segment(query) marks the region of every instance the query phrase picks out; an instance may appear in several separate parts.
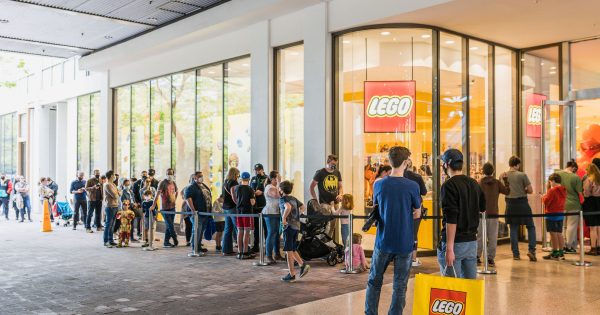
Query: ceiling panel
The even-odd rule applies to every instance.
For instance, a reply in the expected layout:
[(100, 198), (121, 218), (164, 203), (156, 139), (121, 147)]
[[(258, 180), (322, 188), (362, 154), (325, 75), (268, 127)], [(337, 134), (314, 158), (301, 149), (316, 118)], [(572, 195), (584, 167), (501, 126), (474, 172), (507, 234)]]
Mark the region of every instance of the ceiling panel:
[(36, 55), (53, 56), (57, 57), (66, 58), (76, 55), (79, 55), (91, 52), (92, 50), (78, 49), (47, 44), (35, 43), (18, 40), (3, 38), (0, 37), (0, 50), (14, 52), (31, 54)]
[(228, 2), (228, 0), (75, 0), (0, 0), (0, 18), (9, 22), (0, 24), (0, 37), (21, 40), (25, 42), (22, 46), (14, 45), (10, 48), (21, 47), (29, 54), (34, 42), (39, 42), (55, 44), (62, 48), (66, 51), (56, 51), (52, 49), (36, 49), (45, 51), (50, 56), (56, 52), (58, 57), (64, 57), (65, 53), (71, 51), (71, 56), (75, 55), (74, 51), (87, 53), (133, 37), (139, 34), (203, 9)]

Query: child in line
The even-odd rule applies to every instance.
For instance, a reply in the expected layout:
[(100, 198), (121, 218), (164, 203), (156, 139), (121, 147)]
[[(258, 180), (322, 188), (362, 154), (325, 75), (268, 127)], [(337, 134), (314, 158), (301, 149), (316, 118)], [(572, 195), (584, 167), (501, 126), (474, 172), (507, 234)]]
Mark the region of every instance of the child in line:
[[(368, 264), (365, 257), (364, 251), (361, 245), (362, 241), (362, 235), (358, 233), (353, 233), (351, 237), (352, 237), (353, 246), (352, 247), (352, 253), (353, 257), (352, 258), (353, 270), (354, 270), (360, 273), (365, 271), (369, 269)], [(350, 248), (346, 248), (345, 255), (345, 261), (346, 269), (350, 268), (349, 264), (350, 258)]]
[[(156, 210), (150, 210), (153, 204), (154, 193), (150, 189), (144, 191), (142, 197), (143, 195), (143, 200), (141, 206), (143, 211), (144, 221), (143, 235), (144, 243), (142, 247), (149, 247), (149, 230), (153, 229), (154, 223), (156, 219), (157, 214)], [(152, 212), (153, 223), (150, 227), (150, 212)]]
[[(245, 171), (241, 176), (241, 184), (234, 187), (233, 201), (235, 201), (238, 214), (251, 214), (256, 201), (254, 190), (249, 185), (251, 174)], [(238, 241), (238, 250), (237, 259), (251, 259), (255, 257), (249, 250), (250, 234), (254, 229), (254, 218), (250, 217), (236, 217), (236, 224), (238, 228), (237, 243)]]
[(135, 213), (130, 209), (131, 203), (129, 200), (124, 200), (122, 203), (122, 210), (119, 211), (117, 215), (120, 217), (120, 222), (119, 241), (117, 247), (119, 248), (123, 247), (123, 242), (125, 247), (129, 247), (129, 242), (131, 235), (131, 224), (135, 217)]
[[(225, 223), (225, 216), (213, 216), (215, 222), (216, 230), (215, 237), (216, 247), (216, 251), (221, 251), (222, 249), (221, 245), (222, 239)], [(213, 213), (218, 213), (223, 214), (223, 207), (222, 209), (224, 199), (221, 194), (218, 199), (213, 203), (212, 210)]]
[[(548, 179), (547, 193), (542, 198), (545, 210), (545, 213), (564, 213), (567, 194), (566, 188), (561, 185), (562, 180), (560, 175), (554, 172)], [(546, 227), (551, 236), (552, 252), (548, 255), (542, 257), (547, 260), (552, 259), (556, 260), (564, 259), (564, 239), (562, 233), (564, 216), (560, 215), (561, 216), (550, 216), (546, 217)]]
[(333, 213), (336, 215), (346, 216), (346, 218), (340, 218), (341, 227), (341, 231), (342, 241), (345, 248), (346, 248), (348, 244), (348, 237), (350, 236), (349, 221), (347, 217), (351, 212), (353, 210), (354, 206), (353, 196), (350, 194), (344, 194), (342, 197), (341, 208)]
[(286, 253), (289, 273), (280, 279), (285, 282), (295, 282), (296, 278), (296, 275), (294, 267), (294, 261), (297, 262), (300, 267), (300, 278), (304, 277), (310, 270), (310, 265), (305, 263), (297, 252), (298, 242), (298, 235), (300, 228), (300, 212), (304, 212), (305, 208), (301, 201), (290, 195), (293, 189), (293, 184), (289, 181), (283, 181), (279, 186), (279, 191), (281, 196), (280, 201), (280, 208), (282, 215), (282, 223), (284, 227), (283, 233), (284, 243), (284, 252)]

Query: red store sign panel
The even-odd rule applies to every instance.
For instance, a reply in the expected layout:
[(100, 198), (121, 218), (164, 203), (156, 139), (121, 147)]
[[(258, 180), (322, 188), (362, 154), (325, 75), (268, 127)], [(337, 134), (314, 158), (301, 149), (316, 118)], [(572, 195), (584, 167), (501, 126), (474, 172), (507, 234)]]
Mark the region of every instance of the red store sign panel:
[(532, 93), (527, 95), (526, 100), (526, 136), (532, 138), (541, 138), (542, 111), (542, 102), (547, 100), (547, 96), (542, 94)]
[(383, 133), (394, 132), (403, 133), (416, 131), (416, 81), (366, 81), (364, 84), (364, 101), (365, 105), (364, 122), (364, 133)]

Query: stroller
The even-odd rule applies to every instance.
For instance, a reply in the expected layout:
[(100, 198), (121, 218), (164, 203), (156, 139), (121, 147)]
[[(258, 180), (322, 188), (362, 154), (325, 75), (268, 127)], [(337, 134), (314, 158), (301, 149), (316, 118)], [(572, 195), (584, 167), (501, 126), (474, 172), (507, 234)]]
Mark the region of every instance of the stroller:
[[(345, 258), (344, 247), (333, 240), (332, 236), (327, 234), (328, 226), (333, 223), (334, 218), (308, 218), (306, 222), (301, 224), (301, 239), (298, 248), (298, 252), (304, 260), (308, 260), (320, 258), (325, 259), (330, 266), (334, 266), (339, 263), (343, 263)], [(317, 200), (312, 199), (307, 204), (307, 215), (331, 215), (331, 212), (321, 206)]]
[(66, 197), (64, 202), (56, 202), (53, 207), (53, 214), (54, 216), (57, 220), (57, 225), (59, 225), (58, 218), (62, 219), (65, 223), (63, 224), (66, 228), (70, 223), (69, 219), (70, 220), (73, 216), (73, 211)]

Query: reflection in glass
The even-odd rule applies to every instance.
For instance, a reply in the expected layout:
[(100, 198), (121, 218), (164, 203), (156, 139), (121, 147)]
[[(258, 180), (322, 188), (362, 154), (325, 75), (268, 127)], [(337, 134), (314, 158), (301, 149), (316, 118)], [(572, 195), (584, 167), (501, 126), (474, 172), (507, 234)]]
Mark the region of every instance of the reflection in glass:
[(116, 123), (115, 130), (117, 131), (116, 138), (117, 143), (116, 148), (116, 152), (115, 165), (117, 173), (126, 178), (131, 176), (130, 144), (131, 130), (131, 86), (116, 88), (115, 97), (116, 117), (115, 121)]
[(491, 160), (488, 141), (489, 137), (489, 103), (491, 87), (491, 82), (488, 67), (491, 57), (491, 46), (481, 42), (469, 40), (469, 119), (469, 136), (470, 176), (478, 180), (482, 177), (482, 171), (483, 164)]
[(150, 160), (150, 166), (155, 169), (157, 176), (161, 178), (166, 175), (166, 170), (171, 167), (171, 78), (172, 77), (169, 76), (150, 81), (150, 86), (151, 96), (150, 100), (151, 108), (151, 118)]
[(278, 169), (283, 179), (291, 180), (294, 184), (294, 190), (291, 195), (297, 196), (299, 200), (304, 201), (304, 181), (303, 177), (304, 165), (304, 45), (300, 45), (277, 50), (277, 138), (277, 145)]
[(570, 44), (571, 71), (571, 86), (573, 90), (590, 89), (600, 87), (600, 65), (598, 62), (598, 56), (600, 56), (600, 39), (596, 38), (596, 39), (581, 41)]
[(100, 151), (100, 93), (95, 93), (90, 95), (90, 164), (89, 169), (86, 173), (86, 176), (90, 175), (94, 169), (99, 169)]
[(221, 188), (223, 177), (222, 163), (223, 161), (223, 65), (218, 65), (197, 70), (197, 116), (196, 129), (197, 165), (196, 169), (202, 170), (207, 185), (211, 187), (213, 199), (217, 199), (221, 192)]
[(132, 120), (131, 143), (131, 157), (132, 161), (131, 176), (137, 176), (141, 177), (141, 172), (148, 169), (150, 165), (149, 161), (150, 145), (150, 115), (149, 92), (149, 82), (143, 82), (132, 85), (132, 103), (131, 110)]
[(11, 114), (0, 115), (0, 130), (3, 130), (0, 134), (0, 174), (12, 175), (16, 174), (16, 168), (17, 136), (17, 117), (16, 113), (9, 113)]
[(177, 175), (176, 180), (178, 186), (181, 189), (188, 184), (189, 179), (189, 175), (193, 173), (195, 169), (194, 160), (195, 162), (195, 145), (194, 141), (195, 137), (195, 78), (195, 71), (187, 71), (189, 72), (179, 73), (172, 76), (173, 87), (172, 90), (173, 95), (172, 110), (173, 119), (172, 134), (172, 145), (173, 149), (172, 160)]
[(242, 172), (246, 171), (251, 173), (253, 162), (264, 163), (267, 161), (251, 161), (251, 108), (250, 59), (246, 58), (226, 63), (224, 66), (224, 103), (225, 125), (225, 141), (224, 156), (226, 160), (224, 164), (224, 172), (226, 173), (230, 167), (236, 167)]
[(77, 169), (86, 173), (89, 174), (90, 162), (90, 95), (79, 96), (77, 100)]
[(440, 147), (442, 152), (448, 149), (453, 148), (463, 151), (463, 146), (464, 124), (466, 120), (463, 110), (463, 105), (467, 97), (464, 93), (464, 89), (462, 79), (462, 42), (464, 39), (455, 35), (444, 33), (440, 33), (440, 132)]

